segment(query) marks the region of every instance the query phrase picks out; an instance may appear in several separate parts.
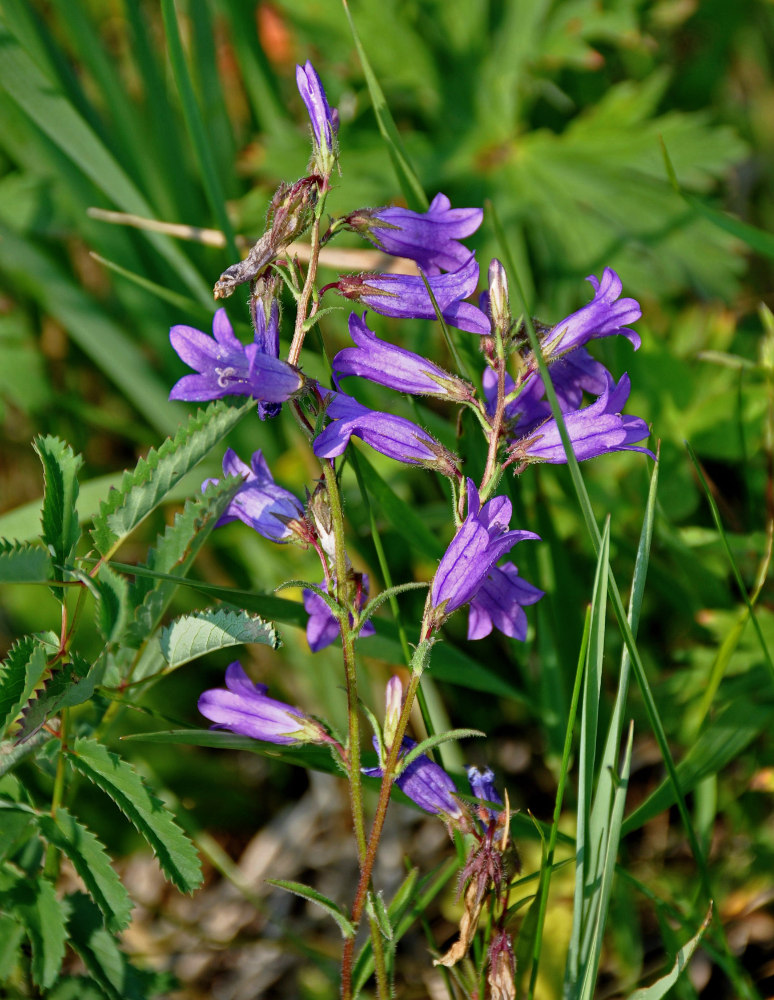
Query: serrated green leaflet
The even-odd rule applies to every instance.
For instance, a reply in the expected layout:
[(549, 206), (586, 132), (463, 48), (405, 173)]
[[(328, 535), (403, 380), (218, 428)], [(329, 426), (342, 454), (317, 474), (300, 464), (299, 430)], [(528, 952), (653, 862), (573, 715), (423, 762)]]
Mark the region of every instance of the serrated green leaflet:
[(158, 797), (151, 792), (133, 766), (95, 740), (88, 738), (78, 738), (66, 752), (71, 765), (110, 796), (119, 808), (151, 846), (165, 875), (183, 892), (191, 892), (200, 885), (202, 879), (200, 862), (195, 848)]
[(35, 881), (11, 876), (9, 885), (3, 885), (5, 903), (22, 921), (32, 946), (32, 958), (31, 967), (33, 982), (44, 991), (50, 988), (57, 978), (64, 955), (66, 934), (63, 908), (51, 883), (41, 878)]
[(97, 613), (98, 626), (103, 637), (107, 643), (117, 641), (123, 633), (129, 618), (128, 585), (125, 579), (113, 571), (108, 564), (102, 564), (94, 581), (99, 594)]
[(82, 704), (91, 698), (97, 685), (101, 682), (104, 671), (104, 662), (98, 661), (93, 665), (77, 654), (71, 652), (69, 661), (58, 666), (47, 679), (42, 689), (24, 705), (17, 738), (25, 741), (38, 731), (47, 719), (61, 708)]
[(219, 400), (190, 418), (186, 426), (181, 428), (174, 438), (168, 438), (158, 450), (151, 450), (145, 458), (141, 459), (134, 471), (125, 473), (120, 488), (110, 492), (94, 519), (93, 541), (103, 556), (115, 551), (127, 535), (163, 500), (166, 495), (239, 421), (253, 406), (252, 402), (232, 406)]
[(47, 550), (43, 546), (0, 539), (0, 583), (46, 583), (51, 578), (51, 558)]
[(44, 648), (34, 637), (28, 636), (19, 640), (11, 649), (0, 667), (0, 735), (4, 733), (9, 724), (14, 720), (32, 693), (46, 668), (46, 653)]
[(43, 540), (52, 552), (56, 565), (68, 568), (80, 535), (80, 531), (76, 510), (78, 487), (77, 473), (83, 462), (81, 455), (76, 456), (71, 447), (56, 437), (37, 437), (33, 445), (44, 467), (44, 495), (41, 519)]
[(220, 609), (214, 609), (181, 616), (162, 631), (161, 644), (163, 655), (172, 669), (215, 650), (247, 643), (267, 644), (276, 649), (279, 645), (279, 639), (273, 627), (258, 616), (243, 612)]
[(297, 882), (277, 879), (266, 879), (267, 883), (292, 893), (317, 904), (325, 910), (338, 924), (344, 938), (355, 937), (355, 928), (338, 905), (318, 891), (310, 887)]
[(7, 981), (20, 958), (21, 943), (24, 936), (24, 926), (8, 914), (0, 913), (0, 982)]
[(65, 809), (60, 806), (54, 818), (44, 812), (38, 815), (37, 822), (42, 835), (51, 844), (67, 855), (86, 886), (92, 898), (102, 911), (108, 928), (116, 933), (129, 925), (132, 906), (130, 898), (120, 879), (111, 866), (109, 857), (97, 837)]

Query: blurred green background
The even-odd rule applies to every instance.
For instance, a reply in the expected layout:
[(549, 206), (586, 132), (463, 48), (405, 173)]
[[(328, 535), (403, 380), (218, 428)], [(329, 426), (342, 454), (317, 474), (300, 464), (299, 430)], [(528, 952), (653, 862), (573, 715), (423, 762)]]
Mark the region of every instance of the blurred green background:
[[(617, 377), (628, 370), (634, 386), (628, 410), (648, 419), (661, 446), (658, 513), (639, 644), (676, 760), (693, 747), (700, 779), (689, 801), (712, 866), (718, 908), (739, 961), (766, 996), (774, 984), (772, 681), (758, 635), (744, 620), (742, 598), (684, 441), (690, 442), (703, 466), (745, 588), (763, 581), (756, 612), (764, 641), (774, 638), (766, 540), (774, 509), (772, 474), (772, 258), (774, 114), (774, 10), (769, 2), (586, 0), (352, 0), (351, 11), (412, 163), (429, 197), (442, 190), (456, 206), (494, 205), (535, 317), (553, 324), (590, 297), (584, 276), (612, 266), (643, 309), (641, 350), (603, 340), (594, 349)], [(38, 432), (58, 434), (84, 454), (82, 513), (87, 519), (109, 482), (182, 421), (186, 408), (166, 401), (170, 385), (186, 371), (168, 344), (168, 328), (178, 321), (209, 330), (214, 280), (234, 258), (226, 248), (95, 218), (93, 208), (257, 238), (275, 185), (302, 175), (309, 155), (308, 125), (294, 82), (294, 63), (312, 59), (340, 116), (341, 176), (329, 200), (332, 215), (402, 198), (380, 133), (343, 9), (335, 0), (140, 2), (134, 0), (3, 0), (0, 18), (0, 368), (0, 536), (31, 537), (37, 532), (41, 474), (29, 442)], [(479, 726), (490, 738), (470, 751), (476, 762), (493, 761), (516, 806), (548, 821), (594, 561), (565, 468), (538, 468), (510, 483), (519, 527), (537, 530), (545, 542), (516, 550), (521, 572), (547, 591), (525, 645), (497, 637), (467, 645), (462, 617), (448, 626), (449, 661), (439, 663), (430, 694), (454, 725)], [(601, 997), (660, 969), (678, 925), (695, 931), (695, 874), (676, 818), (663, 811), (645, 825), (633, 824), (621, 859), (635, 882), (618, 879)], [(308, 786), (302, 773), (273, 762), (254, 767), (214, 753), (146, 747), (133, 750), (232, 854)], [(193, 573), (215, 583), (270, 591), (285, 579), (319, 575), (311, 557), (266, 543), (236, 523), (218, 532)], [(613, 564), (621, 582), (630, 578), (650, 472), (640, 455), (618, 455), (583, 466), (598, 518), (611, 515)], [(260, 652), (252, 668), (277, 694), (341, 723), (344, 711), (335, 649), (311, 658), (301, 631), (285, 626), (283, 653)], [(300, 494), (315, 476), (315, 462), (286, 413), (272, 423), (245, 420), (228, 442), (244, 457), (261, 446), (279, 482)], [(450, 534), (444, 492), (433, 478), (368, 453), (369, 462), (444, 544)], [(145, 710), (175, 723), (198, 724), (196, 696), (221, 678), (224, 659), (167, 677), (145, 700)], [(394, 513), (371, 500), (395, 581), (429, 578), (438, 552), (405, 545)], [(0, 610), (0, 647), (25, 631), (57, 626), (40, 592), (4, 589)], [(645, 800), (663, 777), (658, 754), (634, 689), (635, 753), (629, 811)], [(347, 513), (360, 563), (381, 586), (367, 506), (347, 469)], [(364, 648), (364, 699), (378, 706), (385, 677), (402, 661), (399, 643), (380, 638)], [(446, 350), (432, 324), (376, 321), (376, 330), (448, 364)], [(731, 997), (726, 977), (706, 958), (674, 995)], [(489, 210), (471, 242), (483, 267), (501, 251)], [(346, 343), (346, 310), (320, 323), (328, 355)], [(455, 440), (448, 411), (419, 403), (420, 418), (440, 436)], [(115, 850), (132, 852), (110, 814), (87, 818)], [(141, 557), (164, 521), (157, 518), (119, 553), (125, 563)], [(319, 338), (311, 337), (304, 369), (322, 378), (326, 369)], [(373, 390), (367, 401), (415, 417), (413, 405)], [(225, 303), (238, 330), (248, 331), (244, 294)], [(140, 712), (122, 720), (123, 732), (163, 726)], [(466, 420), (461, 447), (474, 466), (482, 457)], [(402, 601), (406, 622), (419, 619), (422, 598)], [(552, 898), (559, 942), (566, 897)], [(192, 997), (215, 975), (209, 969), (185, 988)], [(661, 142), (670, 156), (682, 193), (669, 182)], [(315, 996), (315, 980), (301, 978), (297, 995)], [(181, 591), (177, 608), (197, 606), (197, 595)], [(457, 333), (463, 353), (475, 360), (469, 336)], [(217, 475), (219, 455), (201, 473)], [(525, 848), (525, 868), (540, 860)]]

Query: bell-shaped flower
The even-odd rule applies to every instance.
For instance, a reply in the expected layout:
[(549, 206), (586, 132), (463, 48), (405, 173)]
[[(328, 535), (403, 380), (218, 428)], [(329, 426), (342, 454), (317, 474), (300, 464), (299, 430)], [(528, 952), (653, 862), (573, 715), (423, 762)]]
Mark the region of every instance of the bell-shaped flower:
[[(312, 590), (303, 589), (303, 605), (309, 616), (306, 629), (307, 641), (312, 652), (317, 652), (333, 643), (340, 636), (340, 625), (326, 601)], [(356, 574), (356, 605), (358, 611), (366, 604), (369, 592), (369, 579), (367, 574)], [(373, 623), (369, 620), (361, 627), (358, 638), (366, 638), (376, 633)], [(350, 613), (350, 626), (354, 623)], [(324, 580), (319, 586), (325, 587)]]
[(332, 365), (335, 378), (352, 375), (361, 377), (404, 393), (445, 396), (457, 399), (472, 399), (472, 389), (467, 383), (443, 370), (432, 362), (413, 352), (381, 340), (367, 327), (365, 319), (352, 312), (349, 319), (349, 332), (357, 347), (343, 349), (333, 359)]
[(437, 275), (442, 271), (455, 271), (468, 260), (471, 251), (458, 241), (476, 232), (484, 216), (481, 208), (451, 208), (450, 200), (443, 193), (437, 193), (427, 212), (421, 213), (401, 207), (386, 207), (360, 210), (348, 216), (345, 220), (347, 227), (360, 233), (386, 253), (415, 261), (428, 276)]
[(239, 662), (235, 661), (228, 666), (225, 677), (226, 688), (216, 688), (205, 691), (199, 698), (198, 704), (199, 712), (216, 725), (211, 728), (224, 729), (259, 740), (284, 745), (329, 741), (328, 735), (320, 724), (296, 708), (267, 696), (267, 685), (252, 683)]
[[(451, 777), (437, 764), (425, 754), (421, 754), (400, 772), (395, 782), (405, 795), (426, 812), (438, 815), (447, 822), (462, 819), (465, 813), (456, 796), (456, 787)], [(416, 741), (404, 736), (399, 757), (403, 757), (416, 746)], [(379, 767), (361, 769), (364, 775), (383, 778), (383, 761)], [(374, 745), (378, 752), (378, 742), (374, 736)]]
[[(223, 471), (225, 476), (243, 476), (243, 484), (219, 520), (220, 525), (239, 519), (267, 539), (277, 542), (286, 542), (297, 536), (305, 536), (304, 512), (302, 504), (291, 492), (276, 484), (260, 449), (253, 453), (250, 467), (240, 460), (236, 453), (230, 447), (223, 456)], [(210, 484), (219, 480), (207, 479), (202, 486), (203, 491)]]
[(314, 453), (319, 457), (335, 458), (344, 452), (352, 436), (359, 437), (374, 449), (391, 458), (407, 464), (417, 464), (434, 469), (448, 476), (457, 476), (456, 457), (423, 429), (407, 419), (384, 412), (373, 411), (344, 393), (330, 393), (326, 414), (334, 420), (316, 437), (313, 446)]
[(304, 66), (296, 66), (296, 80), (298, 89), (309, 114), (314, 137), (315, 157), (319, 169), (322, 174), (329, 174), (335, 163), (337, 152), (338, 113), (330, 108), (325, 92), (319, 77), (311, 62), (307, 61)]
[[(251, 313), (253, 317), (255, 342), (258, 346), (259, 354), (274, 358), (279, 358), (279, 304), (276, 298), (272, 298), (268, 307), (268, 316), (263, 302), (253, 297), (251, 301)], [(281, 402), (258, 402), (258, 413), (261, 420), (275, 416), (281, 411)]]
[[(437, 319), (435, 308), (421, 276), (397, 274), (365, 274), (340, 277), (339, 281), (326, 287), (336, 289), (343, 297), (362, 302), (380, 314), (400, 318)], [(478, 279), (479, 269), (473, 254), (455, 271), (426, 278), (445, 322), (456, 328), (484, 336), (490, 332), (489, 318), (477, 307), (463, 300), (474, 293)]]
[(600, 282), (593, 274), (587, 278), (594, 289), (595, 294), (591, 302), (558, 323), (543, 338), (543, 351), (549, 357), (554, 357), (586, 344), (589, 340), (619, 334), (628, 338), (636, 350), (640, 345), (640, 336), (626, 325), (640, 319), (641, 310), (637, 301), (631, 298), (621, 298), (622, 283), (618, 275), (611, 268), (605, 268)]
[[(492, 769), (487, 767), (482, 769), (472, 765), (466, 765), (466, 771), (472, 795), (477, 798), (481, 799), (483, 803), (493, 803), (502, 807), (503, 803), (496, 786)], [(489, 820), (498, 818), (499, 811), (482, 805), (481, 808)]]
[(525, 641), (527, 632), (527, 617), (522, 607), (535, 604), (545, 593), (519, 576), (517, 568), (513, 563), (507, 562), (502, 565), (493, 567), (470, 602), (467, 639), (476, 640), (486, 637), (495, 628), (510, 637)]
[(218, 399), (230, 395), (252, 396), (257, 400), (270, 403), (281, 403), (301, 391), (305, 382), (304, 376), (293, 366), (264, 352), (257, 336), (252, 344), (243, 345), (235, 335), (225, 310), (221, 308), (215, 314), (213, 320), (213, 338), (190, 326), (176, 325), (170, 330), (170, 340), (173, 347), (183, 361), (199, 373), (181, 377), (172, 389), (170, 399), (189, 401), (204, 401)]
[[(575, 456), (580, 461), (611, 452), (627, 450), (642, 452), (656, 458), (649, 449), (635, 445), (649, 436), (649, 428), (645, 421), (638, 417), (625, 415), (621, 412), (630, 394), (630, 379), (625, 373), (616, 386), (610, 374), (606, 373), (607, 386), (601, 396), (589, 406), (562, 414)], [(523, 463), (544, 462), (559, 464), (567, 461), (556, 420), (552, 417), (510, 444), (509, 455)]]
[(498, 560), (521, 540), (539, 540), (539, 536), (530, 531), (509, 530), (512, 507), (510, 500), (503, 496), (496, 496), (481, 507), (478, 492), (472, 480), (467, 479), (467, 515), (440, 562), (431, 587), (430, 603), (432, 616), (430, 624), (436, 628), (455, 610), (471, 601), (476, 595)]

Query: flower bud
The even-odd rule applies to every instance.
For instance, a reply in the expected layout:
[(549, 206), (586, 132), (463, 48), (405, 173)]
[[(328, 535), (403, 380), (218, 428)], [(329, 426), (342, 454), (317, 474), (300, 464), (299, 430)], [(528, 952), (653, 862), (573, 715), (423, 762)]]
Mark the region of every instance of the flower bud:
[(403, 685), (398, 675), (393, 675), (387, 683), (385, 700), (386, 706), (383, 733), (385, 753), (389, 751), (395, 739), (403, 701)]
[(509, 305), (507, 275), (501, 262), (495, 258), (490, 263), (488, 274), (489, 285), (488, 306), (489, 315), (492, 323), (493, 329), (500, 332), (502, 336), (506, 336), (510, 328), (512, 320)]

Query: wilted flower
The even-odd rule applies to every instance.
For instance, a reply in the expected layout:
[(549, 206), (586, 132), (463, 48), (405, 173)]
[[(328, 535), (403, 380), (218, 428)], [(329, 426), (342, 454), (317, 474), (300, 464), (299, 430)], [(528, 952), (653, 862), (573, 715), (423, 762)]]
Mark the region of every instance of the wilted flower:
[[(312, 652), (317, 652), (333, 643), (340, 636), (340, 625), (329, 606), (322, 597), (311, 590), (303, 589), (304, 608), (309, 615), (306, 630), (307, 641)], [(355, 574), (356, 593), (356, 610), (360, 611), (367, 601), (369, 592), (369, 580), (367, 574)], [(363, 638), (373, 635), (375, 631), (373, 623), (369, 620), (361, 628), (358, 637)], [(354, 619), (350, 613), (350, 626)], [(319, 586), (325, 587), (324, 580)]]
[[(422, 277), (398, 274), (365, 274), (340, 277), (339, 281), (326, 287), (335, 289), (343, 296), (366, 304), (380, 314), (400, 318), (436, 319), (436, 312)], [(455, 271), (431, 277), (427, 279), (444, 320), (453, 327), (484, 336), (490, 332), (490, 324), (486, 315), (474, 305), (462, 300), (475, 292), (479, 270), (473, 253), (465, 263)]]
[(196, 370), (199, 374), (183, 376), (170, 391), (170, 398), (188, 401), (202, 401), (218, 399), (230, 395), (252, 396), (257, 400), (272, 403), (281, 403), (302, 390), (306, 379), (296, 368), (277, 358), (263, 352), (257, 337), (253, 343), (245, 346), (237, 339), (224, 309), (218, 309), (213, 318), (213, 338), (194, 328), (178, 324), (170, 330), (170, 340), (174, 349), (185, 363)]
[(498, 560), (518, 542), (529, 539), (539, 540), (539, 536), (530, 531), (508, 530), (512, 511), (511, 501), (502, 495), (494, 497), (480, 508), (479, 494), (472, 480), (467, 479), (467, 516), (440, 562), (433, 581), (430, 600), (434, 625), (438, 626), (455, 610), (467, 603), (476, 595)]
[(458, 241), (470, 235), (478, 229), (483, 219), (483, 210), (479, 208), (452, 208), (449, 200), (443, 193), (437, 193), (427, 212), (421, 213), (400, 207), (388, 207), (360, 210), (346, 217), (346, 225), (364, 236), (387, 254), (415, 260), (427, 275), (436, 275), (443, 271), (454, 271), (466, 262), (470, 256), (470, 250)]
[[(288, 542), (294, 535), (304, 537), (303, 508), (299, 500), (290, 492), (275, 483), (261, 450), (254, 451), (250, 467), (241, 461), (235, 452), (229, 448), (224, 455), (223, 470), (225, 476), (242, 476), (244, 481), (217, 524), (221, 525), (239, 519), (267, 539), (277, 542)], [(202, 486), (203, 491), (210, 484), (219, 480), (207, 479)]]
[(471, 399), (471, 387), (460, 379), (446, 372), (430, 361), (413, 352), (381, 340), (367, 327), (365, 319), (352, 312), (349, 319), (349, 332), (357, 347), (343, 349), (334, 358), (332, 364), (334, 375), (338, 377), (353, 375), (363, 377), (372, 382), (406, 393), (445, 396), (458, 399)]
[(337, 151), (338, 114), (329, 106), (325, 92), (319, 77), (311, 62), (307, 61), (304, 66), (296, 66), (296, 81), (299, 92), (306, 106), (310, 119), (314, 136), (315, 154), (321, 174), (328, 174), (334, 165)]
[(516, 996), (516, 962), (511, 938), (509, 934), (499, 929), (493, 934), (488, 953), (489, 963), (487, 981), (490, 988), (490, 1000), (515, 1000)]
[[(395, 782), (405, 795), (426, 812), (439, 815), (447, 822), (461, 819), (465, 814), (456, 797), (456, 787), (451, 777), (425, 754), (420, 754), (396, 777)], [(404, 737), (401, 745), (400, 758), (404, 756), (418, 744), (408, 737)], [(379, 767), (361, 769), (366, 776), (383, 777), (383, 761)], [(378, 744), (374, 736), (374, 746), (378, 749)]]
[(408, 464), (417, 464), (434, 469), (448, 476), (455, 476), (457, 472), (456, 459), (444, 446), (421, 428), (407, 419), (384, 412), (370, 410), (353, 398), (342, 393), (329, 393), (330, 402), (325, 413), (334, 420), (316, 438), (313, 445), (314, 452), (318, 457), (333, 458), (344, 453), (352, 435), (360, 438), (376, 450), (389, 457)]
[(556, 356), (582, 346), (592, 339), (620, 334), (628, 338), (636, 350), (640, 345), (640, 336), (626, 325), (640, 319), (641, 310), (637, 301), (631, 298), (621, 298), (622, 283), (618, 275), (611, 268), (604, 268), (601, 283), (593, 274), (587, 278), (595, 292), (593, 300), (585, 306), (556, 324), (543, 340), (543, 350), (550, 356)]
[(213, 728), (223, 728), (259, 740), (285, 745), (313, 742), (328, 742), (328, 737), (321, 725), (296, 708), (267, 696), (267, 685), (252, 683), (239, 662), (235, 661), (228, 666), (225, 677), (226, 689), (218, 688), (205, 691), (199, 698), (198, 707), (201, 714), (216, 724)]
[(506, 635), (524, 641), (527, 633), (527, 617), (522, 607), (535, 604), (545, 593), (519, 576), (517, 568), (513, 563), (507, 562), (502, 565), (493, 567), (470, 602), (468, 624), (468, 640), (479, 640), (489, 635), (494, 627)]

